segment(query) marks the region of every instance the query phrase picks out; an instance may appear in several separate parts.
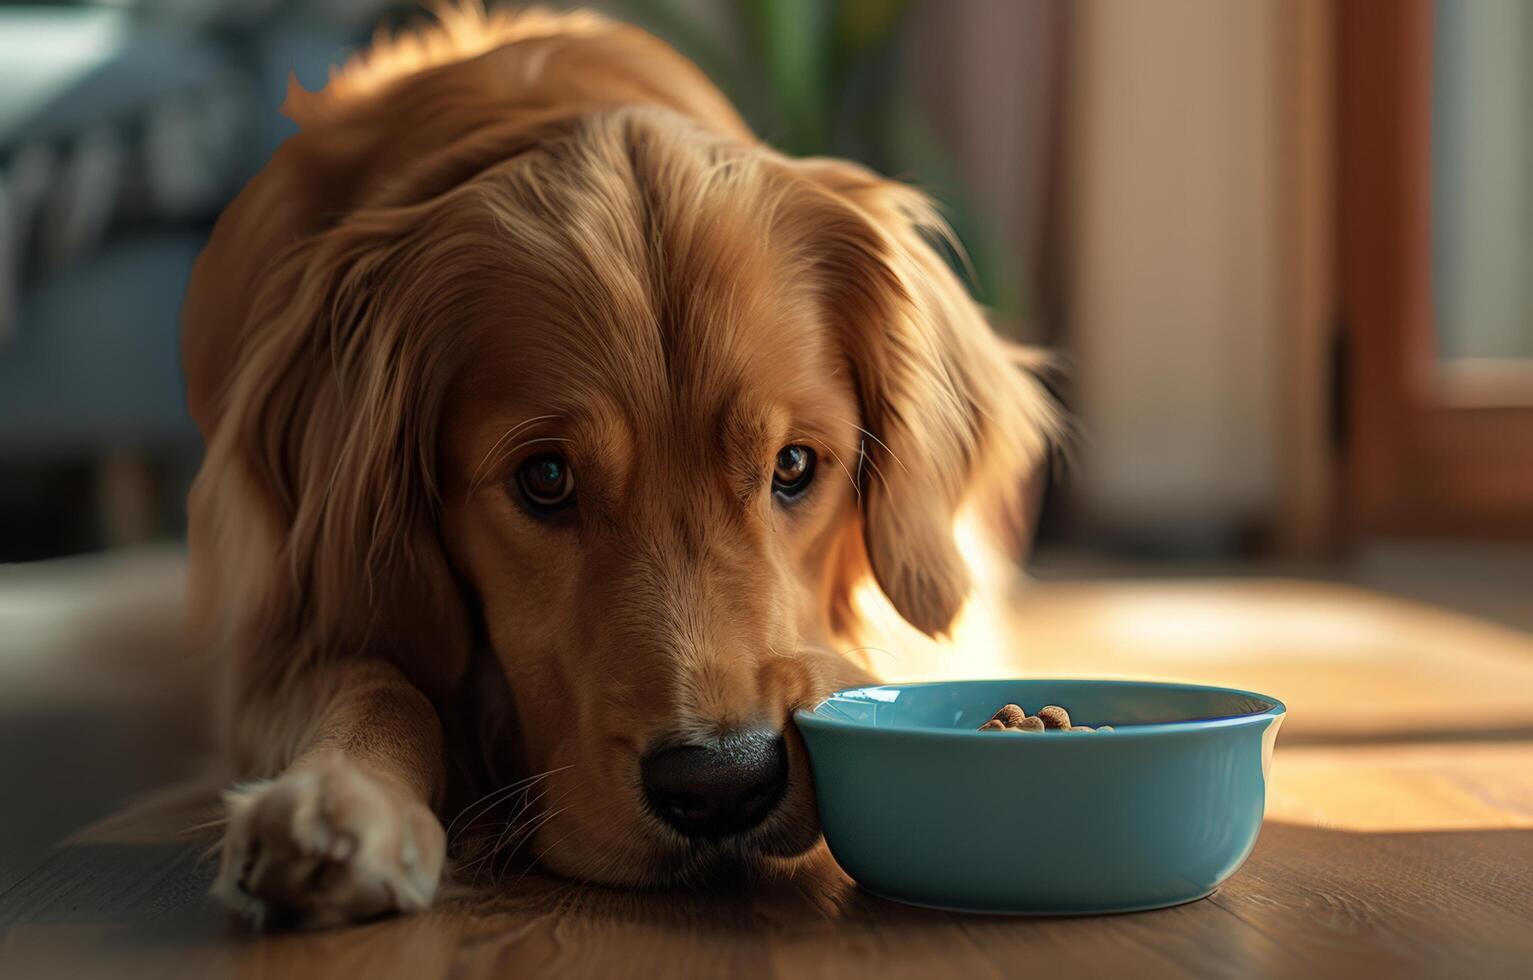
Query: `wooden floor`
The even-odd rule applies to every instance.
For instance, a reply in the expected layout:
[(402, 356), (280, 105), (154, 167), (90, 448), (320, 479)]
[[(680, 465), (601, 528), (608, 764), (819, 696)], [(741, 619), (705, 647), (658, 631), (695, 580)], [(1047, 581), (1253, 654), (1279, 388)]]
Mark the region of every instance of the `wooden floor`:
[[(1430, 607), (1342, 586), (1271, 580), (1059, 584), (1036, 586), (998, 621), (1015, 653), (980, 661), (979, 673), (1180, 678), (1251, 688), (1284, 698), (1290, 710), (1274, 759), (1266, 825), (1250, 861), (1210, 899), (1163, 911), (1093, 918), (1031, 919), (965, 916), (903, 907), (862, 893), (824, 859), (791, 880), (724, 884), (704, 894), (637, 894), (569, 885), (530, 873), (495, 897), (453, 897), (430, 914), (315, 935), (254, 936), (222, 915), (204, 898), (211, 868), (183, 846), (76, 845), (18, 855), (0, 848), (0, 976), (279, 977), (337, 976), (478, 977), (536, 975), (611, 976), (1214, 976), (1533, 977), (1533, 635)], [(964, 673), (918, 654), (886, 674)], [(0, 801), (0, 814), (31, 808), (25, 792)]]

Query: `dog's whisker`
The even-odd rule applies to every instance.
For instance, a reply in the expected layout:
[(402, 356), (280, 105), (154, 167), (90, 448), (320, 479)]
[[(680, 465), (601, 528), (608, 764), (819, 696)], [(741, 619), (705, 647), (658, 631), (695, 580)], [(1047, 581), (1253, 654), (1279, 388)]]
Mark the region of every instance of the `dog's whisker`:
[(509, 868), (516, 855), (527, 841), (532, 839), (541, 828), (568, 810), (570, 806), (563, 806), (556, 809), (548, 810), (539, 816), (528, 822), (517, 834), (513, 839), (513, 845), (501, 864), (501, 874)]
[(845, 656), (863, 651), (880, 653), (890, 657), (897, 663), (901, 662), (900, 656), (885, 648), (868, 645), (856, 646), (839, 651), (834, 650), (828, 647), (817, 645), (806, 645), (799, 647), (802, 651), (822, 654), (828, 656)]
[[(577, 832), (578, 827), (572, 829), (557, 840), (544, 848), (542, 854), (533, 854), (521, 873), (512, 884), (513, 889), (541, 858), (552, 851)], [(578, 788), (583, 791), (587, 788), (583, 780), (578, 787), (572, 787), (569, 793)], [(559, 811), (569, 810), (568, 805)], [(569, 795), (568, 791), (565, 796)]]
[[(522, 870), (515, 881), (509, 884), (514, 888), (521, 883), (521, 879), (523, 879), (541, 859), (567, 840), (574, 836), (579, 827), (572, 827), (569, 831), (554, 842), (543, 849), (543, 853), (539, 854), (534, 854), (527, 862), (527, 867)], [(571, 787), (568, 792), (559, 798), (562, 802), (565, 796), (567, 796), (578, 788), (582, 791), (586, 790), (586, 782), (583, 782), (575, 787)], [(561, 808), (561, 814), (565, 810), (569, 810), (569, 807)]]
[(891, 506), (895, 505), (895, 495), (892, 487), (875, 460), (871, 456), (867, 456), (867, 462), (874, 475), (879, 481), (883, 483), (885, 490), (890, 496), (890, 502)]
[[(519, 790), (527, 788), (538, 781), (545, 779), (557, 773), (573, 768), (572, 764), (555, 768), (517, 780), (511, 783), (493, 790), (464, 807), (447, 827), (446, 835), (449, 841), (453, 841), (453, 831), (470, 810), (478, 808), (469, 822), (470, 824), (481, 815)], [(469, 828), (465, 824), (464, 833)]]
[(477, 481), (486, 463), (500, 448), (505, 442), (517, 432), (528, 426), (538, 422), (552, 420), (559, 417), (551, 413), (539, 416), (530, 417), (514, 425), (501, 435), (485, 454), (475, 469), (471, 481), (471, 485)]
[(843, 424), (850, 425), (865, 436), (871, 439), (889, 454), (902, 469), (907, 469), (905, 465), (889, 446), (875, 434), (854, 422), (842, 419), (834, 419)]
[(811, 437), (812, 440), (822, 446), (830, 454), (846, 475), (854, 490), (856, 497), (860, 502), (861, 496), (861, 489), (859, 484), (840, 457), (830, 445), (819, 439)]
[(893, 659), (896, 663), (900, 663), (901, 659), (898, 655), (887, 649), (880, 647), (868, 645), (849, 648), (841, 653), (842, 656), (860, 652), (871, 652), (883, 654)]
[[(562, 802), (578, 789), (584, 789), (584, 780), (568, 789), (556, 799), (545, 805), (544, 812), (528, 816), (523, 820), (523, 815), (547, 793), (540, 794), (537, 799), (529, 800), (516, 815), (509, 819), (492, 849), (471, 866), (476, 868), (474, 880), (477, 884), (479, 873), (485, 869), (481, 866), (487, 864), (492, 880), (497, 872), (495, 859), (505, 847), (511, 846), (513, 856), (529, 836), (545, 823), (569, 807), (561, 807), (556, 811), (552, 809)], [(508, 858), (502, 868), (510, 866)]]
[(502, 434), (490, 448), (475, 469), (469, 484), (469, 495), (479, 486), (481, 481), (481, 475), (484, 471), (488, 460), (493, 456), (506, 441), (518, 431), (534, 423), (552, 420), (560, 417), (553, 414), (547, 414), (526, 419), (512, 427)]
[[(495, 461), (489, 466), (488, 472), (493, 472), (505, 460), (524, 447), (538, 443), (551, 442), (567, 443), (574, 442), (571, 438), (548, 436), (525, 440), (503, 451)], [(470, 493), (477, 488), (476, 484), (470, 488)]]
[(493, 790), (464, 807), (448, 826), (447, 833), (450, 841), (454, 829), (470, 810), (477, 810), (474, 814), (475, 819), (485, 811), (491, 808), (517, 791), (560, 770), (554, 769), (518, 780)]
[[(502, 453), (487, 470), (485, 480), (499, 468), (505, 460), (513, 455), (519, 450), (526, 446), (541, 442), (570, 442), (574, 440), (557, 437), (544, 437), (538, 439), (528, 440), (511, 447)], [(483, 478), (479, 483), (470, 487), (467, 493), (472, 494), (484, 483)]]
[[(507, 820), (493, 847), (471, 864), (459, 869), (465, 872), (471, 868), (475, 869), (474, 882), (476, 883), (484, 865), (488, 864), (493, 878), (494, 868), (493, 858), (506, 846), (517, 841), (527, 824), (538, 818), (537, 814), (528, 817), (523, 821), (524, 816), (547, 794), (547, 787), (535, 797), (530, 798), (531, 786), (524, 791), (523, 802), (519, 810)], [(576, 790), (584, 788), (586, 782), (582, 780), (569, 788), (548, 806), (556, 805), (561, 802)], [(521, 822), (521, 829), (517, 826)]]
[(485, 864), (493, 859), (504, 845), (507, 835), (511, 833), (524, 813), (546, 794), (546, 789), (535, 797), (526, 799), (517, 813), (508, 819), (490, 850), (471, 864), (461, 869), (464, 873), (473, 868), (474, 872), (473, 883), (476, 885)]
[(456, 832), (450, 826), (447, 832), (447, 839), (449, 847), (455, 849), (470, 835), (483, 817), (496, 807), (513, 797), (520, 790), (524, 790), (526, 786), (519, 785), (495, 791), (495, 798), (484, 803)]

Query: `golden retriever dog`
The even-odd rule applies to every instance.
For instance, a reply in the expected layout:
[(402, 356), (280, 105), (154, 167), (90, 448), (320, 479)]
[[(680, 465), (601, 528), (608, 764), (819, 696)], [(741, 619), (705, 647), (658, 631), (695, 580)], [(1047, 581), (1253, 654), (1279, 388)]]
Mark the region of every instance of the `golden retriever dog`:
[(223, 215), (196, 267), (182, 319), (190, 407), (206, 439), (206, 458), (189, 500), (193, 624), (222, 667), (226, 747), (238, 781), (229, 791), (215, 895), (247, 915), (322, 927), (430, 905), (447, 871), (449, 825), (467, 802), (518, 799), (491, 831), (554, 874), (625, 887), (690, 881), (720, 868), (787, 867), (819, 841), (812, 779), (790, 713), (870, 674), (845, 648), (859, 633), (851, 591), (870, 576), (902, 617), (928, 635), (947, 631), (971, 588), (952, 530), (960, 507), (978, 507), (1006, 528), (1047, 445), (1055, 411), (1026, 354), (1001, 343), (942, 256), (942, 224), (923, 195), (844, 161), (786, 158), (761, 142), (696, 67), (647, 33), (593, 16), (463, 11), (370, 49), (314, 94), (293, 87), (285, 110), (301, 125)]

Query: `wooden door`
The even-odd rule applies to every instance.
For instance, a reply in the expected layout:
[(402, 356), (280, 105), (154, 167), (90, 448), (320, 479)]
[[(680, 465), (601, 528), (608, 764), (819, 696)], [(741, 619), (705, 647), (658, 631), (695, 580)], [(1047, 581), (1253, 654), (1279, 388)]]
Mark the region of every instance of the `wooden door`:
[[(1434, 226), (1434, 34), (1443, 12), (1430, 0), (1392, 0), (1386, 3), (1352, 2), (1337, 4), (1338, 279), (1342, 336), (1342, 446), (1345, 519), (1355, 535), (1437, 533), (1533, 539), (1533, 358), (1444, 358), (1433, 298)], [(1522, 107), (1533, 115), (1533, 91), (1526, 91)]]

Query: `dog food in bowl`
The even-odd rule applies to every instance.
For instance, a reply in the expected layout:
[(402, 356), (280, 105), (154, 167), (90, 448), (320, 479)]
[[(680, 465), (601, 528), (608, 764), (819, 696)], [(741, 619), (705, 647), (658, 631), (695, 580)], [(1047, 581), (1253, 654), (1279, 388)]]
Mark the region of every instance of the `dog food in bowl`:
[[(807, 748), (824, 836), (835, 859), (866, 890), (918, 905), (992, 913), (1081, 914), (1156, 908), (1201, 898), (1235, 872), (1253, 847), (1262, 821), (1269, 761), (1284, 709), (1280, 701), (1258, 693), (1193, 685), (1120, 681), (1030, 679), (882, 685), (841, 691), (793, 717)], [(995, 705), (1068, 705), (1068, 727), (1023, 734), (995, 718)], [(1076, 720), (1117, 725), (1115, 735), (1077, 732)]]
[(1001, 731), (1040, 732), (1050, 729), (1087, 732), (1094, 731), (1111, 732), (1115, 729), (1109, 725), (1102, 725), (1095, 728), (1072, 724), (1066, 709), (1051, 704), (1039, 710), (1037, 716), (1028, 716), (1023, 708), (1016, 704), (1010, 703), (997, 710), (994, 716), (979, 727), (977, 731)]

